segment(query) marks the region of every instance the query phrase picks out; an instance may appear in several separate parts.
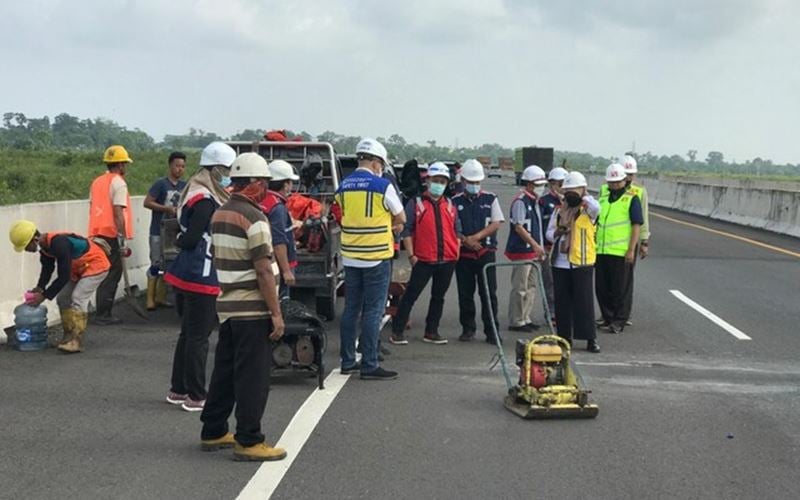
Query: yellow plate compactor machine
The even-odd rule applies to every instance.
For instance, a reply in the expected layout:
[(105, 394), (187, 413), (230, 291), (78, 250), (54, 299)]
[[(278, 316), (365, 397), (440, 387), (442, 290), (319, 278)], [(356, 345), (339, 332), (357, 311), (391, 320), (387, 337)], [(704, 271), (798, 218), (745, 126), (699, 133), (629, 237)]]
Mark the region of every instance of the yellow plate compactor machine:
[[(504, 406), (513, 413), (525, 419), (582, 418), (595, 418), (598, 414), (598, 406), (589, 401), (589, 392), (570, 358), (571, 352), (570, 343), (565, 339), (556, 335), (552, 330), (552, 322), (541, 277), (541, 265), (534, 263), (536, 269), (540, 295), (543, 301), (546, 320), (551, 334), (537, 337), (531, 340), (519, 339), (515, 345), (516, 363), (520, 370), (518, 383), (514, 384), (509, 373), (503, 348), (494, 320), (492, 326), (495, 331), (499, 359), (509, 393), (504, 397)], [(500, 267), (519, 265), (521, 263), (489, 263), (483, 269), (484, 292), (488, 295), (487, 268), (491, 266)]]

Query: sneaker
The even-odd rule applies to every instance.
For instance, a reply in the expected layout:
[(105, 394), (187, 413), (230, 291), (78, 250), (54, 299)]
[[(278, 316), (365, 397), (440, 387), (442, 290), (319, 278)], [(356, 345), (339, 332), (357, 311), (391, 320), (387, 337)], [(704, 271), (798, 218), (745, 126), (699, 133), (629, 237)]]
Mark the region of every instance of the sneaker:
[(464, 342), (468, 342), (474, 340), (476, 333), (475, 331), (463, 331), (461, 335), (458, 338), (458, 340)]
[(180, 405), (184, 403), (188, 397), (187, 394), (181, 394), (174, 392), (170, 390), (167, 395), (165, 399), (167, 403), (174, 405)]
[(201, 400), (194, 400), (187, 396), (185, 400), (181, 405), (182, 409), (189, 412), (198, 412), (203, 410), (205, 402), (205, 399)]
[(367, 373), (361, 372), (360, 377), (363, 380), (392, 380), (397, 378), (398, 374), (399, 373), (392, 371), (384, 369), (380, 367), (372, 371)]
[(360, 363), (356, 363), (352, 366), (347, 368), (342, 367), (339, 372), (344, 375), (348, 375), (353, 374), (359, 372), (361, 367)]
[(236, 461), (275, 461), (284, 459), (287, 455), (286, 449), (272, 447), (263, 442), (252, 446), (246, 447), (236, 442), (234, 446), (233, 459)]
[(210, 451), (217, 451), (221, 449), (232, 448), (236, 444), (233, 433), (229, 432), (218, 438), (209, 440), (201, 440), (201, 450), (209, 452)]
[(631, 320), (629, 319), (630, 320), (626, 320), (624, 324), (626, 325), (624, 326), (633, 326), (633, 324)]
[(439, 345), (447, 344), (448, 342), (447, 338), (442, 337), (437, 333), (426, 333), (423, 337), (423, 342), (431, 343)]
[(595, 323), (597, 327), (605, 327), (609, 326), (609, 324), (606, 320), (601, 317), (601, 318), (596, 319)]
[(110, 315), (95, 316), (92, 321), (95, 325), (105, 326), (121, 324), (122, 320), (119, 318), (114, 316)]
[(586, 350), (589, 352), (593, 353), (597, 353), (601, 352), (600, 346), (599, 345), (596, 340), (592, 339), (587, 341), (587, 345)]
[(398, 333), (394, 332), (389, 336), (389, 342), (395, 345), (407, 345), (408, 341), (405, 336), (403, 332)]
[(530, 333), (534, 331), (534, 329), (528, 324), (523, 325), (517, 326), (513, 325), (508, 328), (510, 331), (521, 332)]

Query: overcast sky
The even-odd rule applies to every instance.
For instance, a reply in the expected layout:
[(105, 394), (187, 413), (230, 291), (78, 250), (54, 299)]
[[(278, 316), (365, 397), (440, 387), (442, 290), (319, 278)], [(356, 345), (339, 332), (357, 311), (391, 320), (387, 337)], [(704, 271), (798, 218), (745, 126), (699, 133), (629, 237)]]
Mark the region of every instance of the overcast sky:
[(128, 127), (139, 127), (160, 140), (165, 133), (184, 133), (192, 126), (226, 135), (245, 128), (287, 128), (316, 134), (328, 130), (350, 135), (386, 136), (397, 132), (410, 141), (466, 145), (496, 142), (509, 146), (535, 144), (605, 155), (621, 154), (635, 143), (637, 152), (676, 153), (722, 151), (727, 159), (771, 158), (778, 162), (800, 163), (800, 3), (789, 0), (480, 0), (405, 0), (401, 2), (345, 0), (262, 1), (250, 0), (156, 0), (4, 1), (0, 21), (0, 110), (53, 116), (62, 111), (83, 117), (109, 117)]

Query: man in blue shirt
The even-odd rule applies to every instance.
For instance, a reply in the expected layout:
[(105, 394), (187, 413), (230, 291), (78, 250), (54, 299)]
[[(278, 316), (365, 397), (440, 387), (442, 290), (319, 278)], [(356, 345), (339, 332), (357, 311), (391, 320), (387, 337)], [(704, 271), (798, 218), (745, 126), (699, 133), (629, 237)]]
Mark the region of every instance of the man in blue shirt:
[(148, 271), (147, 310), (153, 310), (158, 306), (171, 306), (166, 301), (167, 289), (162, 276), (165, 267), (162, 257), (161, 226), (163, 218), (172, 219), (176, 218), (178, 201), (186, 183), (182, 178), (185, 168), (186, 155), (178, 150), (170, 154), (168, 160), (168, 176), (159, 179), (151, 186), (144, 201), (144, 207), (152, 211), (149, 235), (150, 258), (151, 266)]
[(295, 181), (299, 180), (291, 164), (283, 160), (275, 160), (269, 164), (270, 175), (269, 190), (261, 205), (270, 222), (274, 255), (280, 271), (279, 299), (289, 299), (289, 287), (295, 284), (294, 269), (297, 265), (297, 253), (294, 235), (294, 224), (286, 206), (287, 198), (291, 193)]

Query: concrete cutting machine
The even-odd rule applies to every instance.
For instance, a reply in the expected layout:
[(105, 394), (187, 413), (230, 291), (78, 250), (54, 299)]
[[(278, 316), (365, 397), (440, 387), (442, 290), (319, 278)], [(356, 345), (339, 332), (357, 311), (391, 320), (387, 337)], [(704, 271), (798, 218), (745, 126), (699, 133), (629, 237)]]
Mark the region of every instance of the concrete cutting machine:
[[(516, 363), (520, 370), (518, 382), (514, 384), (509, 372), (501, 340), (494, 320), (491, 324), (495, 334), (499, 360), (506, 383), (508, 392), (504, 399), (504, 406), (513, 413), (525, 419), (582, 418), (595, 418), (599, 411), (598, 405), (589, 402), (589, 391), (571, 360), (571, 347), (569, 341), (555, 334), (541, 275), (541, 265), (534, 261), (539, 289), (539, 294), (542, 298), (547, 325), (552, 334), (537, 337), (531, 340), (523, 339), (518, 340), (515, 346)], [(484, 293), (489, 294), (487, 274), (487, 267), (510, 267), (532, 263), (524, 262), (490, 263), (483, 267)]]

